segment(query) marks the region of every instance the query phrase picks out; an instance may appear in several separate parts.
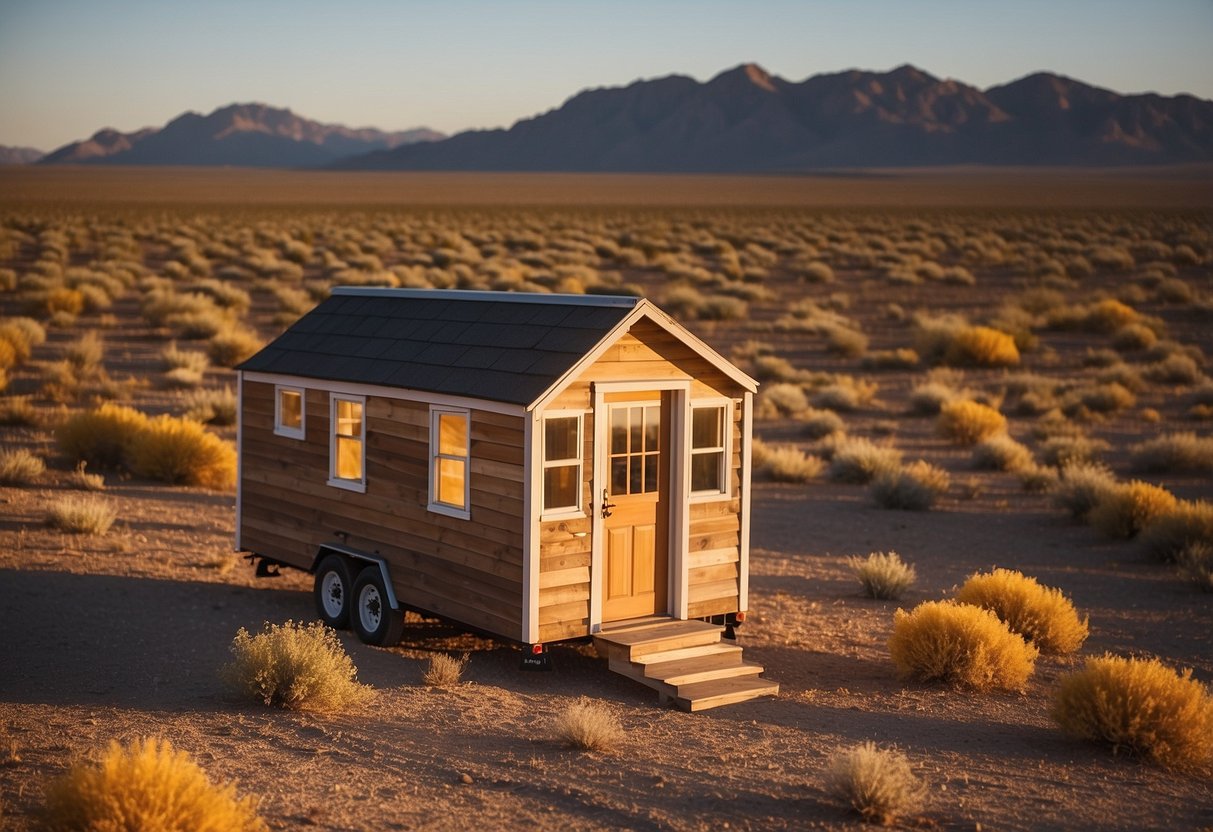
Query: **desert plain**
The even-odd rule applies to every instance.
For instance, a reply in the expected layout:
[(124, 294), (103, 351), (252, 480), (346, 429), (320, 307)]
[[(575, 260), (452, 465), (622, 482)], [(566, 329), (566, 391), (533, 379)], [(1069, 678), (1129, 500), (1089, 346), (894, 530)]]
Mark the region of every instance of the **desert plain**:
[[(1213, 594), (1132, 539), (1114, 539), (1075, 519), (1056, 500), (1060, 470), (1077, 458), (1105, 465), (1118, 480), (1142, 479), (1188, 501), (1213, 500), (1210, 463), (1156, 465), (1147, 443), (1180, 433), (1207, 443), (1213, 418), (1208, 355), (1213, 346), (1213, 174), (1200, 168), (1157, 171), (943, 171), (798, 178), (356, 174), (52, 169), (0, 170), (0, 315), (37, 319), (47, 338), (7, 370), (2, 449), (39, 455), (47, 470), (0, 493), (0, 829), (34, 828), (47, 782), (116, 741), (159, 735), (191, 753), (213, 779), (256, 797), (272, 829), (845, 829), (863, 825), (827, 790), (822, 771), (834, 750), (869, 740), (904, 752), (929, 791), (923, 810), (902, 824), (937, 829), (1213, 829), (1213, 793), (1208, 776), (1174, 771), (1064, 735), (1049, 714), (1058, 680), (1093, 655), (1151, 656), (1213, 684)], [(57, 445), (54, 428), (70, 412), (111, 400), (151, 414), (191, 415), (231, 442), (232, 362), (275, 335), (336, 284), (644, 294), (761, 381), (755, 436), (796, 464), (755, 466), (749, 617), (738, 641), (781, 687), (780, 695), (692, 715), (658, 706), (653, 692), (611, 673), (586, 642), (555, 645), (552, 673), (521, 673), (518, 647), (411, 614), (400, 646), (380, 650), (342, 636), (362, 680), (378, 691), (373, 705), (350, 713), (316, 714), (273, 709), (235, 697), (218, 678), (237, 629), (314, 618), (309, 575), (259, 579), (233, 549), (234, 491), (163, 483), (111, 469), (95, 493)], [(949, 597), (969, 575), (996, 567), (1018, 570), (1064, 592), (1089, 622), (1090, 636), (1076, 655), (1042, 655), (1022, 691), (978, 692), (900, 679), (887, 649), (895, 610)], [(882, 507), (870, 486), (847, 481), (831, 458), (850, 439), (941, 470), (929, 508), (910, 510)], [(938, 431), (939, 403), (967, 398), (999, 411), (1024, 458), (997, 466)], [(588, 753), (564, 747), (551, 728), (560, 711), (583, 695), (606, 705), (625, 729), (615, 749)], [(891, 550), (917, 569), (917, 581), (898, 601), (865, 598), (846, 558)], [(44, 521), (54, 503), (82, 493), (108, 502), (116, 518), (103, 535), (69, 534)], [(1014, 340), (1016, 359), (988, 363), (940, 349), (940, 338), (966, 325), (993, 328)], [(461, 684), (443, 690), (422, 684), (427, 658), (438, 653), (470, 656)]]

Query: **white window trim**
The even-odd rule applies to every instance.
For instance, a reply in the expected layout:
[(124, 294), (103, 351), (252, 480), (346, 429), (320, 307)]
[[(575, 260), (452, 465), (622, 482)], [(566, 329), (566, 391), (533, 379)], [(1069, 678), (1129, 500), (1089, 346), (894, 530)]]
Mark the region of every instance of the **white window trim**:
[[(429, 410), (430, 424), (430, 445), (428, 455), (428, 463), (429, 497), (427, 509), (431, 512), (466, 520), (471, 518), (470, 506), (471, 458), (471, 432), (472, 428), (471, 409), (431, 405)], [(467, 427), (467, 445), (463, 459), (465, 467), (464, 484), (464, 508), (439, 502), (436, 496), (437, 482), (435, 461), (439, 458), (439, 414), (452, 414), (464, 416)]]
[[(274, 434), (283, 437), (303, 440), (306, 436), (306, 390), (302, 387), (283, 385), (275, 385), (274, 392)], [(281, 396), (282, 392), (290, 392), (297, 393), (300, 397), (300, 426), (296, 428), (286, 426), (282, 423)]]
[[(692, 400), (689, 404), (687, 418), (686, 456), (687, 462), (687, 479), (690, 503), (700, 503), (729, 500), (733, 497), (732, 481), (730, 466), (733, 449), (733, 400), (728, 398), (706, 398)], [(690, 491), (691, 475), (691, 467), (694, 455), (693, 438), (693, 411), (700, 408), (723, 408), (723, 450), (720, 476), (721, 490)]]
[[(367, 477), (366, 452), (367, 413), (365, 396), (331, 393), (329, 412), (329, 477), (327, 484), (331, 486), (360, 493), (365, 493)], [(361, 448), (361, 479), (357, 480), (339, 478), (336, 474), (337, 407), (337, 401), (355, 402), (361, 405), (362, 412), (360, 444)]]
[[(586, 514), (584, 507), (584, 480), (585, 470), (584, 447), (585, 438), (584, 429), (584, 410), (553, 410), (544, 412), (540, 421), (541, 429), (539, 438), (541, 463), (539, 472), (540, 490), (541, 521), (552, 521), (585, 518)], [(578, 494), (576, 506), (562, 507), (549, 510), (541, 508), (547, 498), (543, 488), (544, 476), (549, 464), (545, 454), (546, 444), (546, 420), (556, 418), (577, 418), (577, 442)], [(566, 465), (568, 461), (562, 460)]]

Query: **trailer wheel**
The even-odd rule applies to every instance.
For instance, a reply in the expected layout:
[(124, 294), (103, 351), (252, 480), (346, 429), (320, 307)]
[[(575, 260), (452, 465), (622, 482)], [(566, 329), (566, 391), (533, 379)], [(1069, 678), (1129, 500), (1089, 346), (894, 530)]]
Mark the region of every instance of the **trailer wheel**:
[(342, 556), (335, 554), (329, 554), (321, 560), (315, 572), (314, 581), (314, 598), (318, 616), (327, 625), (335, 629), (346, 629), (350, 623), (351, 600), (353, 596), (353, 578), (348, 561)]
[(352, 628), (362, 642), (373, 645), (390, 646), (399, 642), (403, 632), (404, 615), (402, 610), (395, 610), (391, 608), (379, 565), (369, 565), (360, 572), (354, 582), (352, 596), (354, 603), (350, 617)]

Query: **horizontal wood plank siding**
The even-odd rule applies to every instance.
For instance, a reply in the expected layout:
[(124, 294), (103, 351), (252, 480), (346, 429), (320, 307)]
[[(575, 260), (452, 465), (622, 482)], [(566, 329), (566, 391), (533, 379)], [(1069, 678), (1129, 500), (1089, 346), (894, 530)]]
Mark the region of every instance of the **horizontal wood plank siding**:
[[(549, 405), (549, 409), (585, 411), (584, 506), (592, 505), (593, 427), (591, 419), (593, 382), (605, 382), (690, 379), (692, 399), (734, 399), (733, 448), (729, 463), (730, 499), (690, 505), (688, 568), (689, 616), (697, 617), (738, 610), (739, 527), (740, 427), (742, 388), (680, 340), (649, 320), (641, 320), (609, 348)], [(575, 537), (573, 533), (592, 530), (588, 516), (584, 521), (540, 524), (540, 636), (543, 641), (589, 635), (590, 536)]]
[(522, 553), (524, 454), (523, 424), (521, 417), (471, 410), (470, 520), (429, 513), (429, 406), (425, 403), (370, 397), (366, 401), (366, 493), (359, 493), (329, 486), (329, 393), (312, 381), (305, 381), (306, 435), (301, 441), (273, 434), (274, 385), (245, 380), (242, 392), (241, 540), (245, 549), (303, 568), (309, 567), (320, 544), (332, 542), (379, 554), (390, 564), (395, 592), (402, 603), (508, 638), (517, 638), (522, 618)]

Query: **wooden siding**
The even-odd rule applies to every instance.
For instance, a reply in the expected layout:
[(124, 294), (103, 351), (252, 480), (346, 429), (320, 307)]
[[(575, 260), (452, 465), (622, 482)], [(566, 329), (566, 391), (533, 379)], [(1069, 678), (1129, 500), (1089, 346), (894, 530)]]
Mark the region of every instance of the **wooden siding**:
[(302, 441), (273, 434), (274, 384), (244, 381), (242, 393), (241, 541), (246, 549), (295, 566), (309, 568), (320, 544), (343, 542), (356, 549), (379, 553), (391, 567), (395, 592), (401, 602), (513, 640), (520, 633), (523, 602), (522, 556), (524, 441), (521, 417), (471, 410), (470, 517), (469, 521), (428, 512), (429, 408), (425, 403), (366, 397), (366, 493), (359, 493), (327, 485), (329, 470), (329, 392), (313, 387), (306, 390), (306, 437)]
[[(548, 406), (553, 410), (575, 410), (585, 412), (585, 443), (583, 453), (583, 508), (596, 504), (592, 488), (594, 427), (592, 417), (593, 382), (691, 379), (691, 400), (723, 397), (733, 399), (732, 453), (729, 462), (730, 498), (690, 505), (688, 552), (688, 616), (695, 617), (738, 611), (740, 543), (739, 504), (742, 388), (680, 340), (650, 321), (642, 320), (625, 333)], [(546, 641), (589, 635), (590, 619), (592, 520), (588, 517), (540, 523), (540, 559), (539, 638)]]

